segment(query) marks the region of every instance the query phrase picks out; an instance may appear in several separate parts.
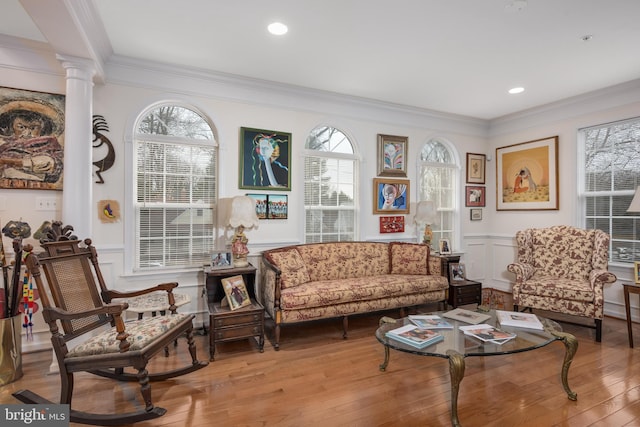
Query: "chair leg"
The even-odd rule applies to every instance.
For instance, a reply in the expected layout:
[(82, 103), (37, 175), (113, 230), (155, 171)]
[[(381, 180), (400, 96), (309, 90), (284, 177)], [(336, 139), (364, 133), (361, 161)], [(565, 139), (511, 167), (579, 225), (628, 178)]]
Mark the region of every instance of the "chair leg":
[(347, 339), (348, 331), (348, 316), (343, 316), (343, 339)]
[(602, 319), (595, 319), (596, 338), (596, 342), (601, 342), (602, 334)]
[(74, 383), (74, 377), (72, 373), (65, 373), (60, 372), (61, 381), (60, 402), (64, 404), (69, 404), (71, 407), (71, 402), (72, 398)]
[(145, 411), (149, 411), (153, 410), (154, 406), (152, 403), (151, 394), (151, 389), (148, 372), (145, 367), (138, 369), (138, 373), (137, 375), (140, 386), (140, 391), (142, 396), (145, 403)]

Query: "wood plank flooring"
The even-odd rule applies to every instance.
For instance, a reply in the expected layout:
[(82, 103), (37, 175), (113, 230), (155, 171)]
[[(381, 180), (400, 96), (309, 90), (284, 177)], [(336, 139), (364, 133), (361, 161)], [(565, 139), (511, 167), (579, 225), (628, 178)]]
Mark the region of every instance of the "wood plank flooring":
[[(399, 316), (397, 311), (352, 317), (349, 323), (349, 339), (341, 339), (341, 319), (319, 321), (282, 327), (281, 350), (276, 353), (271, 344), (272, 329), (268, 323), (264, 354), (260, 353), (255, 342), (248, 340), (218, 344), (215, 360), (207, 368), (177, 379), (151, 384), (154, 403), (169, 410), (165, 416), (136, 426), (349, 426), (450, 426), (450, 385), (447, 359), (423, 357), (392, 351), (389, 365), (385, 373), (379, 370), (384, 351), (373, 335), (381, 315)], [(635, 323), (636, 349), (629, 349), (625, 321), (606, 317), (603, 323), (603, 343), (594, 343), (594, 330), (563, 323), (564, 329), (579, 338), (579, 347), (569, 372), (569, 385), (579, 395), (576, 402), (568, 400), (560, 380), (560, 371), (565, 347), (559, 341), (541, 349), (514, 355), (467, 359), (465, 376), (461, 384), (458, 407), (459, 420), (463, 426), (640, 426), (640, 327)], [(86, 374), (76, 375), (74, 408), (97, 412), (126, 411), (141, 406), (137, 383), (120, 383)], [(51, 351), (23, 354), (24, 378), (0, 388), (0, 403), (18, 403), (10, 393), (26, 387), (54, 401), (59, 397), (59, 376), (47, 374), (51, 360)], [(150, 363), (149, 370), (159, 370), (189, 362), (183, 339), (177, 349), (172, 347), (169, 358), (159, 355)], [(196, 340), (200, 358), (208, 361), (208, 336), (197, 336)]]

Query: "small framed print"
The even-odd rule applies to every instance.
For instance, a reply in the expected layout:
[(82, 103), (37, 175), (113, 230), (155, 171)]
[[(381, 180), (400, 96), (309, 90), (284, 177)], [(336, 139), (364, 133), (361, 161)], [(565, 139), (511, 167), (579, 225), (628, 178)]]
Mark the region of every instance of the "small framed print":
[(482, 209), (480, 208), (474, 208), (470, 209), (470, 220), (473, 221), (478, 221), (482, 220)]
[(232, 276), (221, 280), (229, 307), (232, 311), (251, 304), (251, 301), (246, 288), (242, 275)]
[(472, 184), (485, 184), (486, 155), (482, 154), (470, 153), (466, 153), (466, 182)]
[(409, 214), (409, 207), (410, 179), (405, 179), (373, 178), (373, 214)]
[(465, 203), (465, 207), (485, 207), (486, 202), (485, 201), (485, 191), (486, 193), (485, 187), (481, 186), (466, 186)]
[(635, 282), (636, 284), (640, 284), (640, 261), (635, 261), (634, 264), (634, 272)]
[(378, 176), (392, 176), (407, 177), (406, 164), (408, 152), (408, 137), (387, 135), (378, 134)]
[(452, 281), (462, 281), (466, 280), (465, 264), (461, 263), (450, 263), (449, 265), (450, 271), (450, 275), (449, 276)]
[(439, 242), (439, 250), (440, 254), (446, 255), (447, 254), (451, 254), (451, 248), (450, 243), (448, 239), (440, 239)]
[(233, 268), (232, 256), (232, 252), (227, 252), (222, 251), (218, 252), (213, 252), (211, 255), (211, 269), (213, 270), (229, 268)]
[(381, 216), (379, 219), (379, 233), (396, 233), (405, 231), (405, 225), (404, 216)]

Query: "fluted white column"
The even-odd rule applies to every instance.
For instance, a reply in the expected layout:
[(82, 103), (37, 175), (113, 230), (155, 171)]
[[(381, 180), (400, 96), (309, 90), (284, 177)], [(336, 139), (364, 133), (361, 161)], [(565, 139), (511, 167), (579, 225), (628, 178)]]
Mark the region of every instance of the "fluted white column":
[(95, 67), (93, 61), (86, 59), (63, 55), (56, 55), (66, 71), (65, 134), (63, 190), (62, 205), (62, 222), (73, 226), (75, 234), (81, 239), (92, 235), (92, 220), (94, 213), (92, 195), (92, 129), (93, 77), (95, 73)]

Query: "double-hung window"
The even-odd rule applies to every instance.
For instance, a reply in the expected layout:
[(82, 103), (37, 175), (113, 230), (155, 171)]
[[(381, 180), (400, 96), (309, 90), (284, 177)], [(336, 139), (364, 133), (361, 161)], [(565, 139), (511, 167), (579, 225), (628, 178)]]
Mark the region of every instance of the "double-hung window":
[(321, 126), (312, 130), (306, 140), (304, 160), (304, 195), (305, 217), (305, 243), (340, 241), (355, 241), (357, 236), (356, 219), (357, 160), (353, 145), (347, 136), (341, 131), (335, 128), (327, 126)]
[(134, 189), (133, 204), (135, 215), (135, 258), (133, 269), (138, 271), (162, 268), (181, 268), (199, 266), (206, 262), (213, 249), (216, 228), (217, 174), (217, 146), (212, 128), (201, 114), (189, 108), (176, 105), (158, 105), (144, 113), (136, 125), (133, 170)]
[(640, 118), (623, 121), (581, 129), (579, 133), (579, 142), (584, 186), (581, 192), (581, 197), (584, 225), (586, 229), (599, 229), (609, 234), (611, 238), (609, 256), (611, 261), (627, 263), (640, 259), (640, 214), (626, 212), (631, 202), (635, 190), (640, 183)]
[(457, 231), (455, 226), (456, 210), (456, 202), (458, 193), (457, 186), (457, 178), (458, 170), (452, 151), (442, 142), (435, 139), (426, 142), (419, 155), (417, 183), (418, 201), (430, 200), (435, 203), (437, 215), (436, 223), (432, 225), (433, 235), (433, 242), (437, 243), (441, 239), (448, 239), (453, 244), (455, 240)]

